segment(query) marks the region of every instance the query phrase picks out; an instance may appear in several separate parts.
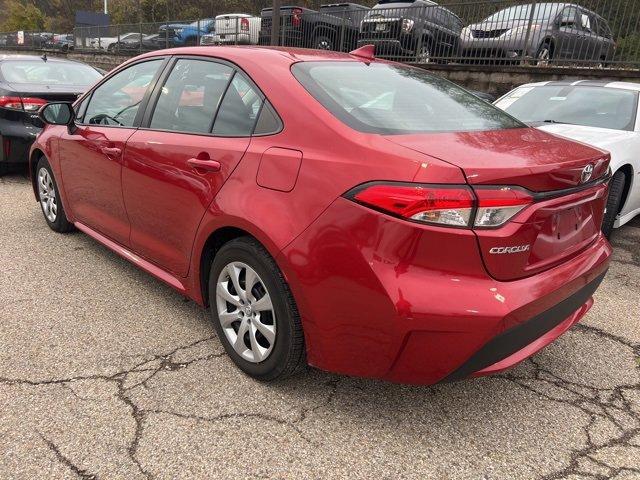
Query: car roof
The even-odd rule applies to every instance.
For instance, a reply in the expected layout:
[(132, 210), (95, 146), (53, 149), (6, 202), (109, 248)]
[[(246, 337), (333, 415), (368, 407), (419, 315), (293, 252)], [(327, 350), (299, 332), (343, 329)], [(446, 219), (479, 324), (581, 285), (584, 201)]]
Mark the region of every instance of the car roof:
[(530, 83), (519, 86), (518, 88), (528, 87), (555, 86), (595, 86), (608, 88), (612, 88), (636, 91), (640, 91), (640, 83), (616, 81), (600, 80), (562, 80), (560, 81), (553, 81)]
[(145, 58), (169, 55), (184, 55), (207, 56), (214, 58), (219, 58), (236, 63), (254, 62), (259, 58), (261, 62), (270, 62), (290, 65), (290, 64), (303, 61), (356, 61), (360, 58), (347, 53), (291, 47), (261, 46), (197, 46), (195, 47), (183, 47), (150, 52), (135, 58)]

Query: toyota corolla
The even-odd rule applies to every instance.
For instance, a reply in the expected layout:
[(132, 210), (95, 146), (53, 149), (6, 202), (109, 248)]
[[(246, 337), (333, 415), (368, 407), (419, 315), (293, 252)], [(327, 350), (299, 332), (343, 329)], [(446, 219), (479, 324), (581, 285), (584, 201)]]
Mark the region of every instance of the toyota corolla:
[(39, 112), (47, 125), (30, 151), (33, 190), (50, 228), (60, 233), (77, 228), (208, 309), (220, 339), (230, 357), (245, 373), (262, 380), (280, 379), (309, 365), (336, 372), (422, 385), (488, 374), (509, 368), (546, 346), (583, 317), (592, 305), (592, 296), (607, 270), (611, 250), (600, 229), (605, 207), (610, 158), (607, 153), (529, 127), (464, 90), (421, 69), (375, 59), (369, 46), (348, 54), (287, 48), (233, 47), (172, 49), (142, 55), (121, 65), (74, 104), (52, 102)]

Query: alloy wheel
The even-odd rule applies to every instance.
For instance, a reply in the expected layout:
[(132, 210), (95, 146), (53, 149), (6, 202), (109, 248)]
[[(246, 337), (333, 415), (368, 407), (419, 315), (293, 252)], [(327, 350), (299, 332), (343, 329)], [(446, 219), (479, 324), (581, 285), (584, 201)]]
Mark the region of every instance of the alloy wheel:
[(55, 186), (54, 188), (53, 180), (49, 172), (46, 168), (40, 168), (38, 175), (38, 189), (39, 199), (45, 216), (49, 222), (54, 223), (57, 217), (57, 208)]
[(542, 48), (538, 54), (538, 65), (543, 66), (548, 66), (550, 62), (550, 57), (551, 57), (549, 48), (545, 46), (545, 47)]
[(223, 268), (218, 278), (216, 288), (216, 306), (220, 323), (227, 339), (237, 354), (247, 361), (254, 363), (262, 362), (269, 356), (273, 349), (276, 338), (276, 318), (270, 295), (263, 281), (254, 269), (242, 262), (231, 262)]
[(320, 40), (317, 45), (317, 49), (324, 50), (331, 50), (332, 48), (331, 44), (328, 40), (322, 39), (324, 40)]
[(430, 63), (431, 59), (431, 54), (428, 46), (424, 45), (423, 45), (420, 50), (418, 55), (418, 59), (417, 59), (419, 63)]

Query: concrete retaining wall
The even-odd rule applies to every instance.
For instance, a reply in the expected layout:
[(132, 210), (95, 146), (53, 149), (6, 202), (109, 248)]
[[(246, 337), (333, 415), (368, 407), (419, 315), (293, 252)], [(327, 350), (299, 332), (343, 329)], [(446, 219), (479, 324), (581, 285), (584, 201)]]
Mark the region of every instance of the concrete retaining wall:
[(615, 70), (591, 68), (561, 67), (546, 67), (542, 68), (522, 66), (484, 66), (462, 65), (445, 65), (430, 64), (426, 65), (417, 65), (433, 73), (448, 79), (468, 89), (486, 92), (500, 97), (515, 87), (526, 83), (557, 80), (600, 80), (623, 81), (640, 83), (640, 71), (626, 70)]
[[(585, 79), (640, 82), (640, 71), (566, 67), (547, 67), (543, 68), (523, 66), (487, 66), (459, 65), (417, 64), (418, 66), (452, 81), (469, 89), (486, 92), (498, 96), (503, 94), (517, 86), (525, 83), (554, 80), (577, 79)], [(81, 61), (108, 71), (122, 63), (129, 57), (114, 55), (86, 53), (75, 53), (47, 52), (47, 56), (54, 56), (65, 57), (71, 60)], [(3, 51), (8, 54), (29, 54), (41, 56), (43, 52), (29, 51)]]

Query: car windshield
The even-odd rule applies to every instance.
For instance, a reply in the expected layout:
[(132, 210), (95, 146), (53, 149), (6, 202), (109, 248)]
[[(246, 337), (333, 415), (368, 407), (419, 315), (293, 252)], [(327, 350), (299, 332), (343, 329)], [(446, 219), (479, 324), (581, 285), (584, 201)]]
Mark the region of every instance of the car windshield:
[(352, 128), (363, 132), (385, 134), (403, 134), (448, 131), (472, 131), (520, 128), (524, 125), (491, 105), (450, 82), (427, 73), (422, 69), (390, 64), (355, 62), (303, 62), (292, 65), (292, 73), (311, 95), (336, 117)]
[[(486, 18), (483, 22), (500, 22), (524, 20), (529, 20), (531, 16), (531, 11), (532, 5), (521, 5), (504, 9)], [(554, 16), (562, 5), (556, 4), (543, 3), (538, 5), (537, 5), (534, 11), (533, 20), (536, 21), (543, 20)]]
[(92, 67), (80, 63), (62, 62), (45, 62), (42, 60), (36, 60), (28, 61), (5, 61), (0, 64), (0, 72), (4, 80), (10, 83), (25, 83), (47, 85), (73, 85), (88, 86), (94, 83), (102, 77), (100, 73)]
[(496, 102), (497, 106), (522, 121), (530, 124), (545, 123), (562, 123), (629, 131), (634, 130), (638, 99), (638, 92), (627, 90), (594, 86), (548, 85), (537, 87), (521, 87), (511, 92)]

